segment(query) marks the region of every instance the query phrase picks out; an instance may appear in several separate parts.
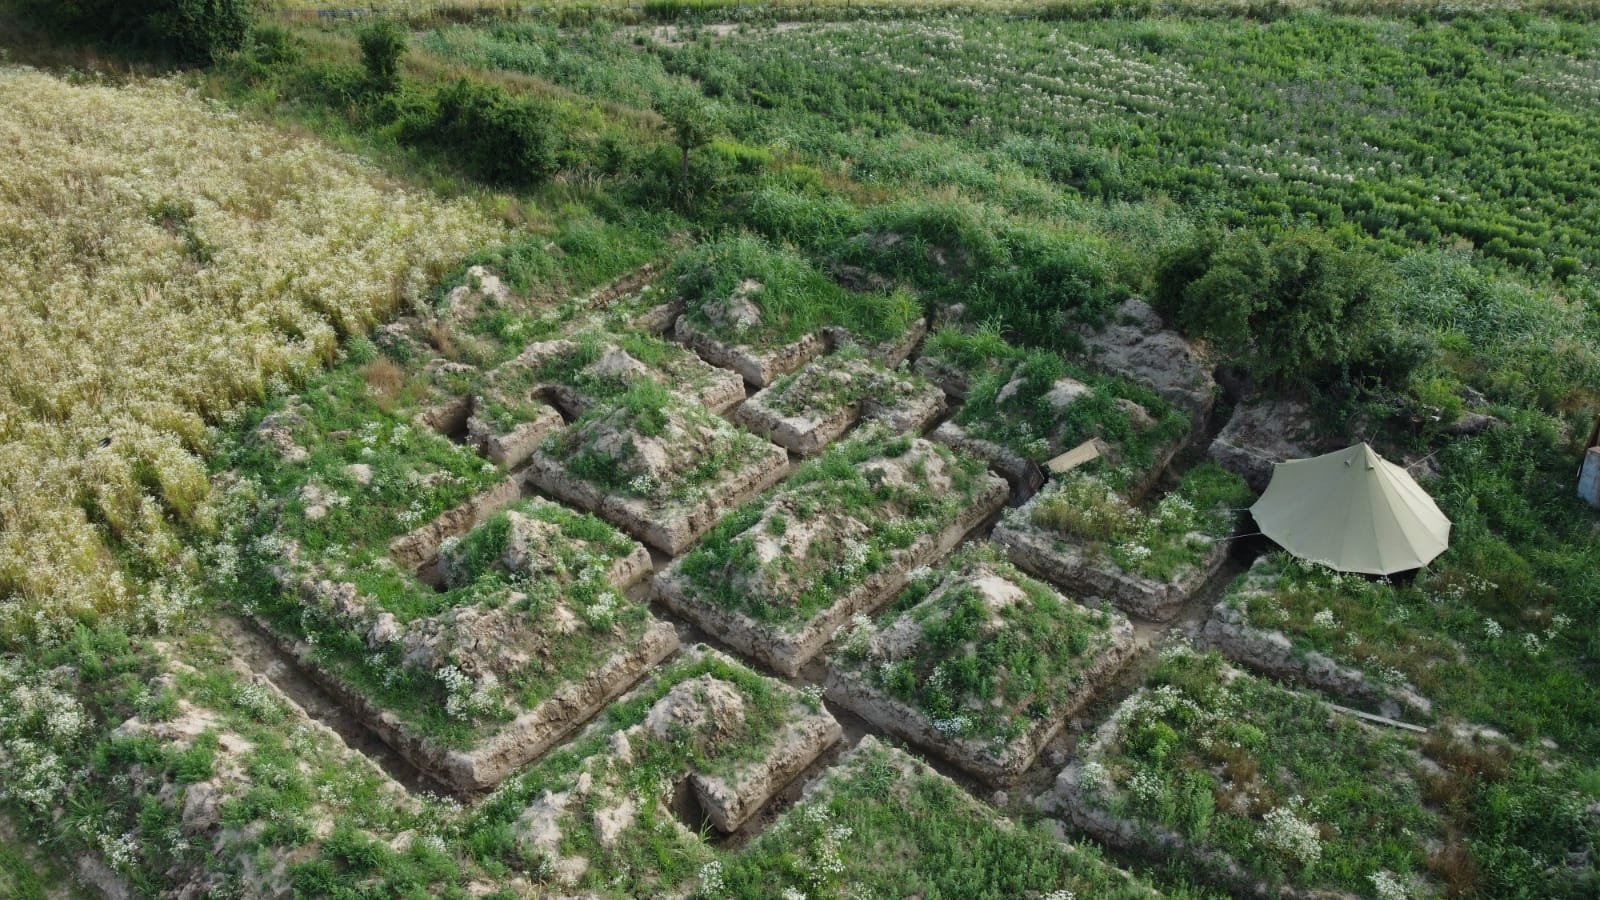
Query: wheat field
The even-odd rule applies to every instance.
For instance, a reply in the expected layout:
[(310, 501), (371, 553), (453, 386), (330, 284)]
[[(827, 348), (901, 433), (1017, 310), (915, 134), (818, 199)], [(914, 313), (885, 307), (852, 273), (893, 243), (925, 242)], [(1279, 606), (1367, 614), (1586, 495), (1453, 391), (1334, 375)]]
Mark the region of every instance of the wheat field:
[(76, 84), (31, 70), (6, 66), (0, 73), (0, 222), (0, 479), (0, 632), (10, 640), (58, 641), (75, 623), (114, 611), (166, 616), (181, 607), (186, 560), (173, 526), (202, 516), (208, 483), (202, 457), (214, 426), (229, 419), (231, 409), (288, 386), (335, 357), (340, 335), (360, 331), (417, 299), (466, 250), (495, 240), (498, 228), (477, 206), (407, 193), (346, 154), (242, 120), (166, 79), (124, 85)]

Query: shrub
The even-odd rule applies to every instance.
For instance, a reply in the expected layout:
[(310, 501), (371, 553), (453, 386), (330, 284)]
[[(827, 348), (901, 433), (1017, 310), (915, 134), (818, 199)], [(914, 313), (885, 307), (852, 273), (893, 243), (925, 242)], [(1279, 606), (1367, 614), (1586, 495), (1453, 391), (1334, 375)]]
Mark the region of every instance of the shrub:
[(402, 141), (431, 147), (454, 160), (472, 176), (491, 183), (512, 186), (531, 186), (542, 182), (559, 170), (563, 143), (556, 107), (527, 96), (515, 97), (500, 87), (463, 78), (441, 89), (427, 102), (414, 105), (402, 115), (400, 133)]
[(1326, 234), (1296, 231), (1264, 241), (1253, 232), (1205, 232), (1193, 243), (1169, 254), (1158, 268), (1154, 301), (1186, 333), (1209, 338), (1229, 357), (1242, 360), (1249, 373), (1275, 388), (1308, 388), (1349, 382), (1353, 371), (1378, 370), (1391, 379), (1405, 377), (1411, 364), (1387, 336), (1393, 329), (1393, 287), (1380, 260), (1365, 252), (1340, 249)]
[(31, 4), (41, 17), (67, 32), (108, 42), (115, 46), (172, 56), (188, 63), (207, 63), (243, 47), (255, 15), (253, 0), (65, 0), (58, 3), (35, 2)]
[(398, 90), (400, 83), (399, 63), (409, 47), (405, 33), (390, 20), (384, 19), (366, 28), (360, 33), (359, 40), (363, 62), (374, 88), (382, 93), (393, 93)]

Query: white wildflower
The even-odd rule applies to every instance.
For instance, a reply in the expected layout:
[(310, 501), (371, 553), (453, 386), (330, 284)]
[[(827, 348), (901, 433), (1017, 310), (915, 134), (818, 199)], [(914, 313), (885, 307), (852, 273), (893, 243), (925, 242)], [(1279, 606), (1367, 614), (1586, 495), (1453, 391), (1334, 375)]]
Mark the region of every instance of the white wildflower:
[(1378, 900), (1406, 900), (1410, 895), (1408, 888), (1396, 875), (1387, 871), (1378, 871), (1369, 876)]
[(1280, 852), (1304, 864), (1309, 864), (1319, 859), (1322, 851), (1320, 834), (1316, 825), (1303, 819), (1289, 806), (1274, 808), (1265, 815), (1257, 837), (1263, 847)]

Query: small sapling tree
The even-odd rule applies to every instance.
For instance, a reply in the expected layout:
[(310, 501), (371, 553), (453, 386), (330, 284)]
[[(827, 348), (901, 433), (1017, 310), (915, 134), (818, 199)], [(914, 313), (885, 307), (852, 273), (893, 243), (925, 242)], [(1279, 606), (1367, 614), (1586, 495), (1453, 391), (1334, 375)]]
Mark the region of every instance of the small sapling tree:
[(359, 39), (363, 62), (370, 82), (377, 91), (384, 94), (394, 94), (400, 87), (400, 62), (409, 48), (406, 34), (390, 20), (382, 20), (362, 30)]

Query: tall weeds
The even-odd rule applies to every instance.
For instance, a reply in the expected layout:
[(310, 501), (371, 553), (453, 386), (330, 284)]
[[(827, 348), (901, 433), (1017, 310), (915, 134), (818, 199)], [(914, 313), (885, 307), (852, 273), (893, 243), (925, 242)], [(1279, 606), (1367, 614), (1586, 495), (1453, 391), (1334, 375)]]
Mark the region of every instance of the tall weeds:
[(145, 575), (180, 575), (191, 563), (181, 551), (173, 526), (201, 518), (209, 484), (199, 454), (207, 447), (211, 424), (228, 421), (236, 406), (287, 388), (335, 357), (340, 336), (360, 332), (418, 298), (448, 265), (497, 233), (474, 209), (380, 188), (376, 174), (341, 154), (241, 121), (164, 80), (124, 86), (76, 85), (25, 68), (0, 68), (0, 241), (0, 439), (0, 643), (59, 640), (74, 621), (139, 608), (161, 617), (182, 603), (181, 591), (141, 589)]

